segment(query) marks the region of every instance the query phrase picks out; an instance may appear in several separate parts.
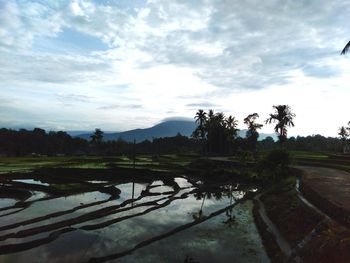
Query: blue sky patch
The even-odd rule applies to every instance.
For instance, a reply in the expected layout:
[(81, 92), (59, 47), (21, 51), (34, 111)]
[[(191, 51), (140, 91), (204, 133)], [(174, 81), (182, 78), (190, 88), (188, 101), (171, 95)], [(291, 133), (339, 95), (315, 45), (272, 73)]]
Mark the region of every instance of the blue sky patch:
[(34, 42), (33, 49), (37, 51), (59, 52), (66, 53), (83, 53), (83, 54), (95, 51), (103, 51), (108, 49), (108, 45), (104, 43), (97, 37), (92, 36), (69, 28), (64, 28), (58, 35), (56, 38), (46, 38), (42, 37), (36, 38)]

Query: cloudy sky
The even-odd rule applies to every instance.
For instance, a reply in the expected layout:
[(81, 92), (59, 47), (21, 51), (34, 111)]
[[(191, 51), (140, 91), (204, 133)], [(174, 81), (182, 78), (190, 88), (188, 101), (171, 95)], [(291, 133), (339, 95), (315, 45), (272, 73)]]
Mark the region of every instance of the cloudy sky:
[[(268, 117), (274, 104), (289, 104), (297, 116), (295, 120), (296, 127), (290, 130), (290, 135), (322, 134), (336, 137), (338, 127), (350, 121), (350, 55), (340, 56), (340, 51), (350, 38), (350, 0), (241, 0), (140, 0), (92, 1), (78, 0), (50, 1), (0, 0), (0, 126), (16, 128), (36, 126), (52, 130), (89, 130), (99, 127), (106, 131), (120, 131), (135, 128), (148, 127), (170, 117), (183, 117), (192, 118), (198, 108), (212, 109), (236, 116), (240, 121), (240, 128), (244, 128), (243, 117), (255, 112), (260, 114), (262, 121)], [(272, 132), (272, 125), (264, 127), (263, 132)]]

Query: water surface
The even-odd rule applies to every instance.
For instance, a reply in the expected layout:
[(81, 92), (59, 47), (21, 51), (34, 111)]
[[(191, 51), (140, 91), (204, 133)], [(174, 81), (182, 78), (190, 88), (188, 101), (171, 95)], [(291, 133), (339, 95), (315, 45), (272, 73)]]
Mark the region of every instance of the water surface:
[[(237, 190), (237, 183), (229, 183), (213, 186), (202, 184), (193, 186), (186, 178), (178, 177), (173, 180), (140, 182), (117, 183), (106, 181), (90, 181), (91, 184), (102, 184), (102, 188), (113, 185), (121, 191), (119, 196), (114, 196), (94, 190), (61, 196), (40, 195), (40, 191), (32, 191), (32, 197), (21, 210), (12, 206), (16, 203), (6, 198), (0, 199), (0, 206), (9, 206), (8, 210), (2, 211), (0, 215), (0, 262), (86, 262), (93, 258), (118, 262), (183, 262), (191, 260), (195, 262), (270, 262), (263, 247), (252, 217), (252, 203), (248, 201), (226, 210), (215, 216), (210, 216), (217, 211), (233, 205), (245, 196), (247, 191), (256, 191), (254, 187), (243, 190)], [(39, 181), (27, 179), (21, 181), (29, 185)]]

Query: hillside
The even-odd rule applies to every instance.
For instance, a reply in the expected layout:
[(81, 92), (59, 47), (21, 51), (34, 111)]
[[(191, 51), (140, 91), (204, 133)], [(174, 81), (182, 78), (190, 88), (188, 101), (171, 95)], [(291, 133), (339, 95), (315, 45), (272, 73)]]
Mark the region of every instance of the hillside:
[[(136, 140), (136, 142), (140, 142), (146, 140), (151, 140), (154, 138), (167, 137), (171, 137), (176, 135), (179, 133), (189, 137), (192, 133), (196, 126), (195, 122), (190, 121), (178, 120), (173, 120), (171, 121), (165, 121), (158, 124), (149, 128), (139, 129), (135, 129), (127, 131), (121, 132), (114, 132), (108, 133), (107, 131), (104, 135), (104, 140), (115, 140), (122, 139), (126, 141), (131, 141)], [(76, 134), (73, 136), (90, 140), (91, 133), (83, 133), (81, 134)], [(276, 134), (265, 134), (261, 133), (258, 140), (262, 140), (268, 136), (270, 136), (276, 139)], [(239, 137), (245, 137), (246, 130), (239, 130)]]
[[(138, 142), (145, 140), (151, 140), (154, 138), (165, 137), (169, 137), (177, 135), (179, 133), (186, 136), (191, 136), (192, 133), (196, 126), (194, 122), (188, 121), (172, 120), (174, 121), (166, 121), (149, 128), (139, 129), (135, 129), (127, 131), (122, 132), (106, 133), (104, 135), (104, 140), (113, 140), (122, 139), (126, 141), (133, 141), (134, 139)], [(86, 133), (75, 136), (78, 137), (90, 140), (91, 133)]]

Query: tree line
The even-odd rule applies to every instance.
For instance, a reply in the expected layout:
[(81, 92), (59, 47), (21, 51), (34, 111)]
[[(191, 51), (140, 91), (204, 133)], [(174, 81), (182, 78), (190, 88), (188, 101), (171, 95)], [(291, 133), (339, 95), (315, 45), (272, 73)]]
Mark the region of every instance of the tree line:
[(117, 155), (132, 155), (135, 150), (139, 154), (155, 154), (178, 153), (199, 152), (200, 147), (197, 140), (178, 134), (174, 137), (156, 138), (152, 141), (146, 140), (136, 144), (132, 142), (127, 142), (121, 139), (109, 141), (104, 141), (102, 129), (96, 129), (92, 135), (90, 140), (86, 140), (81, 138), (73, 137), (63, 131), (51, 131), (47, 132), (43, 129), (37, 128), (30, 130), (23, 129), (17, 130), (2, 128), (0, 131), (0, 157), (36, 156), (51, 156), (64, 155), (68, 156), (91, 155), (104, 155), (108, 156)]
[[(220, 112), (216, 113), (211, 109), (207, 113), (200, 108), (194, 117), (197, 124), (197, 126), (192, 135), (192, 137), (200, 141), (203, 146), (203, 154), (231, 154), (241, 149), (248, 150), (256, 153), (259, 134), (258, 130), (262, 128), (263, 124), (258, 123), (257, 120), (259, 117), (258, 113), (249, 114), (244, 120), (244, 122), (247, 126), (246, 138), (238, 138), (237, 134), (239, 130), (237, 129), (238, 121), (235, 117), (231, 116), (225, 117), (224, 113)], [(278, 136), (278, 141), (281, 146), (287, 139), (287, 128), (294, 126), (293, 120), (295, 116), (288, 105), (277, 105), (273, 107), (273, 111), (265, 121), (265, 124), (275, 123), (274, 129)]]
[(54, 131), (47, 132), (44, 130), (39, 128), (35, 128), (31, 131), (25, 129), (15, 130), (2, 128), (0, 131), (0, 155), (5, 156), (17, 156), (40, 155), (54, 155), (61, 154), (70, 155), (85, 151), (88, 147), (89, 143), (87, 141), (80, 138), (73, 138), (65, 132), (61, 131), (54, 132)]
[(138, 143), (128, 142), (121, 139), (110, 141), (103, 141), (104, 132), (100, 129), (96, 129), (89, 140), (73, 137), (63, 131), (52, 131), (48, 132), (37, 127), (31, 131), (23, 129), (17, 130), (0, 128), (0, 156), (17, 156), (46, 155), (50, 156), (63, 155), (131, 155), (135, 150), (137, 154), (150, 154), (193, 153), (213, 155), (224, 155), (235, 154), (242, 151), (250, 151), (255, 153), (259, 150), (269, 150), (282, 147), (288, 150), (344, 152), (349, 144), (350, 130), (350, 122), (348, 123), (349, 127), (343, 126), (339, 129), (339, 138), (326, 137), (319, 135), (315, 135), (304, 137), (300, 136), (287, 138), (287, 129), (294, 126), (294, 114), (288, 105), (276, 105), (264, 124), (275, 123), (274, 130), (278, 135), (278, 142), (274, 141), (273, 137), (268, 137), (263, 140), (258, 141), (259, 131), (263, 126), (259, 121), (258, 113), (249, 114), (243, 121), (247, 128), (246, 137), (242, 138), (238, 136), (238, 120), (232, 116), (226, 116), (220, 112), (198, 110), (195, 116), (197, 126), (193, 133), (191, 138), (178, 134), (174, 137), (156, 138), (151, 141), (147, 140)]

